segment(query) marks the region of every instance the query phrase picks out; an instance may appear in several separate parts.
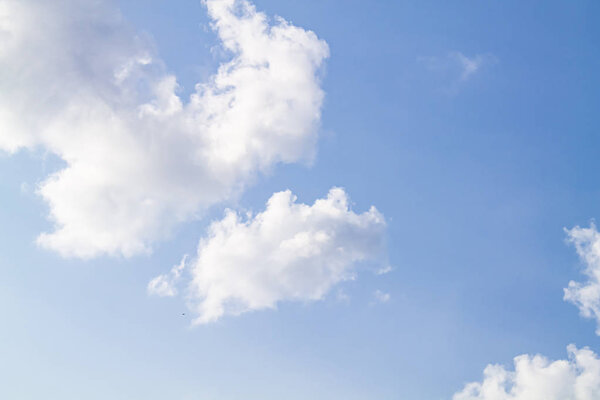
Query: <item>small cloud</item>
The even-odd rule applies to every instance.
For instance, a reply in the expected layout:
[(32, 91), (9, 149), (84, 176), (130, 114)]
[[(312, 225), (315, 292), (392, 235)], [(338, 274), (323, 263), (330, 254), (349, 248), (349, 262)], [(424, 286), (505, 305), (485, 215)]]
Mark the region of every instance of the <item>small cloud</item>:
[(468, 56), (459, 51), (449, 52), (446, 56), (440, 57), (435, 56), (429, 57), (419, 57), (418, 61), (425, 66), (426, 70), (442, 74), (452, 81), (459, 82), (465, 82), (471, 78), (483, 68), (487, 66), (495, 64), (498, 60), (495, 56), (489, 53), (477, 54), (472, 56)]
[(180, 279), (182, 273), (186, 266), (187, 256), (185, 254), (180, 263), (172, 268), (172, 269), (169, 273), (160, 275), (154, 278), (148, 283), (147, 290), (149, 295), (155, 295), (161, 297), (171, 297), (176, 296), (178, 292), (176, 286), (177, 283)]
[(28, 194), (30, 191), (30, 185), (26, 182), (22, 182), (20, 186), (20, 190), (21, 194)]
[(583, 274), (588, 278), (583, 282), (570, 281), (567, 288), (564, 289), (564, 300), (574, 304), (579, 308), (580, 314), (585, 318), (595, 319), (597, 325), (596, 334), (600, 336), (600, 233), (593, 221), (588, 228), (584, 228), (577, 226), (569, 230), (565, 230), (568, 236), (568, 242), (573, 244), (580, 258), (584, 264)]
[(389, 265), (387, 265), (377, 270), (376, 273), (378, 275), (384, 275), (389, 273), (394, 269)]
[(341, 303), (346, 303), (346, 304), (350, 302), (350, 296), (342, 289), (338, 289), (336, 296), (337, 301)]
[(390, 301), (391, 297), (392, 296), (388, 293), (383, 292), (380, 290), (376, 290), (374, 293), (374, 295), (376, 302), (381, 303), (386, 303)]
[(461, 82), (467, 80), (478, 71), (485, 65), (494, 63), (496, 59), (495, 57), (489, 54), (481, 54), (470, 57), (466, 56), (460, 52), (452, 52), (449, 57), (450, 57), (456, 61), (462, 70), (460, 77)]

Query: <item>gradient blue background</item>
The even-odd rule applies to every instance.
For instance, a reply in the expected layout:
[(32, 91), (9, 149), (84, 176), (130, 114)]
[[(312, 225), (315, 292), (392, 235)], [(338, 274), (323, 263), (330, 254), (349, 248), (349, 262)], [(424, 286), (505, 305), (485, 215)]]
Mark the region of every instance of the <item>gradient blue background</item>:
[[(260, 210), (272, 192), (290, 188), (306, 203), (324, 195), (333, 184), (347, 188), (359, 212), (374, 204), (389, 220), (389, 257), (395, 271), (382, 277), (365, 272), (355, 281), (341, 285), (351, 302), (339, 302), (334, 294), (318, 304), (282, 304), (277, 311), (257, 312), (190, 329), (183, 299), (148, 298), (145, 288), (150, 278), (169, 269), (184, 253), (192, 253), (209, 220), (222, 216), (222, 208), (213, 209), (207, 219), (183, 226), (150, 255), (130, 259), (64, 260), (35, 246), (34, 237), (51, 226), (45, 218), (47, 210), (31, 188), (59, 165), (50, 155), (24, 152), (0, 159), (0, 399), (167, 400), (448, 399), (468, 381), (479, 380), (486, 363), (509, 363), (519, 353), (537, 353), (564, 359), (569, 342), (600, 351), (593, 321), (580, 319), (576, 308), (561, 299), (568, 280), (582, 278), (575, 250), (565, 243), (564, 227), (587, 224), (600, 213), (600, 135), (600, 24), (600, 3), (593, 1), (458, 1), (256, 0), (258, 9), (314, 31), (332, 48), (322, 83), (327, 94), (318, 156), (313, 166), (281, 166), (259, 180), (232, 206)], [(177, 74), (184, 94), (213, 72), (223, 57), (209, 50), (218, 43), (199, 0), (117, 1), (132, 25), (151, 34), (170, 71)], [(472, 57), (483, 53), (493, 58), (464, 82), (448, 55), (454, 51)], [(392, 294), (389, 304), (372, 304), (376, 288)], [(435, 58), (449, 67), (432, 69), (423, 61)]]

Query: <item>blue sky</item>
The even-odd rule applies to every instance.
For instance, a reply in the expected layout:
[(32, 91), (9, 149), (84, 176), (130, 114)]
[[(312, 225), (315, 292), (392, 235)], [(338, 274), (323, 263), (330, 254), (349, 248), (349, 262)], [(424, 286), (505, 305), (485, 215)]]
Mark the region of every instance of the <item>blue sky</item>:
[[(294, 78), (301, 88), (316, 86), (304, 93), (272, 85), (273, 98), (300, 105), (287, 111), (291, 126), (283, 132), (296, 132), (302, 140), (273, 148), (274, 160), (262, 169), (242, 160), (237, 180), (221, 189), (203, 170), (190, 170), (179, 195), (165, 200), (167, 215), (181, 213), (176, 223), (164, 222), (149, 241), (152, 251), (124, 251), (124, 240), (114, 243), (94, 242), (93, 218), (117, 215), (112, 208), (87, 208), (62, 220), (78, 226), (69, 242), (35, 242), (41, 232), (52, 232), (58, 226), (48, 219), (51, 204), (72, 209), (71, 199), (90, 193), (104, 197), (104, 191), (85, 186), (95, 178), (83, 175), (46, 195), (36, 194), (36, 187), (74, 161), (91, 155), (69, 145), (82, 136), (82, 149), (96, 146), (86, 141), (86, 126), (58, 129), (28, 142), (25, 136), (61, 113), (48, 105), (75, 91), (101, 97), (102, 76), (79, 71), (77, 62), (67, 71), (48, 54), (64, 57), (73, 48), (90, 52), (80, 56), (93, 66), (96, 58), (112, 60), (112, 53), (137, 51), (139, 43), (119, 40), (134, 31), (157, 62), (147, 86), (167, 76), (177, 76), (178, 94), (185, 104), (197, 82), (208, 82), (219, 66), (233, 58), (212, 29), (206, 7), (200, 1), (116, 1), (106, 6), (121, 9), (123, 20), (115, 21), (110, 13), (106, 27), (116, 39), (107, 43), (84, 28), (99, 23), (94, 19), (81, 19), (82, 2), (60, 1), (45, 24), (33, 25), (36, 33), (72, 14), (81, 24), (69, 25), (68, 35), (32, 59), (40, 65), (30, 73), (42, 83), (14, 71), (31, 62), (30, 42), (8, 48), (12, 36), (0, 36), (0, 109), (26, 126), (0, 120), (0, 398), (37, 399), (451, 399), (468, 382), (483, 381), (483, 370), (490, 363), (513, 369), (513, 357), (540, 354), (550, 360), (568, 359), (566, 345), (600, 351), (593, 310), (600, 298), (575, 296), (579, 301), (563, 301), (563, 290), (573, 280), (596, 287), (600, 239), (587, 231), (571, 231), (574, 243), (580, 245), (580, 259), (564, 228), (587, 227), (599, 213), (599, 6), (596, 2), (254, 1), (257, 10), (271, 17), (278, 15), (327, 43), (329, 56), (315, 56), (314, 70), (301, 71)], [(303, 263), (280, 265), (296, 269), (292, 277), (264, 272), (269, 279), (285, 279), (286, 285), (265, 288), (248, 276), (259, 292), (236, 292), (236, 279), (262, 265), (281, 233), (259, 246), (253, 239), (254, 230), (236, 236), (232, 233), (229, 242), (208, 241), (211, 222), (224, 220), (224, 208), (237, 210), (243, 230), (245, 212), (262, 213), (273, 194), (288, 189), (309, 207), (333, 187), (344, 187), (352, 209), (326, 220), (317, 208), (311, 208), (315, 220), (332, 231), (338, 247), (357, 251), (357, 255), (341, 259), (316, 246), (325, 255), (310, 256)], [(169, 272), (187, 253), (191, 259), (187, 274), (205, 278), (179, 282), (179, 295), (165, 298), (149, 294), (148, 282)], [(185, 291), (188, 284), (200, 292), (211, 274), (231, 269), (231, 276), (222, 277), (221, 293), (196, 296)], [(206, 324), (195, 319), (210, 314), (203, 309), (207, 299), (241, 302)], [(98, 171), (118, 164), (127, 142), (117, 137), (104, 154)], [(0, 17), (4, 11), (13, 25), (0, 18), (0, 30), (20, 34), (12, 0), (0, 0)], [(343, 278), (313, 273), (317, 264), (327, 271), (332, 262), (350, 274)], [(459, 400), (524, 400), (535, 397), (491, 397), (482, 391)], [(261, 251), (251, 257), (239, 250), (233, 238), (242, 237)], [(280, 57), (302, 66), (309, 57), (296, 48)], [(569, 381), (545, 398), (560, 398), (578, 384)], [(373, 204), (385, 220), (385, 228), (366, 214)], [(160, 215), (144, 225), (143, 235), (168, 218)], [(307, 52), (324, 50), (317, 38), (307, 39)], [(170, 118), (169, 105), (156, 104), (156, 116)], [(111, 136), (105, 127), (90, 133), (89, 138)], [(40, 1), (24, 1), (33, 16)], [(238, 126), (243, 135), (253, 113)], [(77, 253), (92, 241), (94, 252)], [(315, 232), (308, 221), (297, 230)], [(131, 187), (145, 187), (137, 174)], [(82, 47), (76, 47), (77, 29), (81, 29)], [(386, 242), (385, 250), (364, 243)], [(376, 270), (391, 265), (392, 271), (381, 275)], [(257, 164), (271, 153), (256, 153)], [(307, 277), (307, 286), (289, 288)], [(600, 376), (592, 376), (596, 388), (600, 388)], [(50, 82), (66, 83), (59, 91)], [(296, 222), (281, 222), (296, 230)]]

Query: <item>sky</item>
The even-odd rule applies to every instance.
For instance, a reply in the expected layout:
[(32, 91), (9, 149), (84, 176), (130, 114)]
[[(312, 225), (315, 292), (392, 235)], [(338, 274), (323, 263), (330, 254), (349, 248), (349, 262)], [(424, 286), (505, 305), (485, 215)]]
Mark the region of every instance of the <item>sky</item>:
[(0, 0), (0, 398), (64, 400), (414, 399), (423, 400), (592, 400), (600, 397), (600, 237), (593, 219), (600, 217), (599, 156), (600, 58), (597, 2), (433, 1), (148, 0), (143, 3), (131, 0)]

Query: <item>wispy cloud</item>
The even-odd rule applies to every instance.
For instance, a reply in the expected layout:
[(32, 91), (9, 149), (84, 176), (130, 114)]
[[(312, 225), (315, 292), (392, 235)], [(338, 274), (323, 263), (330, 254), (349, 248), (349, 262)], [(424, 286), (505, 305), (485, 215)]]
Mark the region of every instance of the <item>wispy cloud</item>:
[(462, 71), (460, 77), (461, 80), (466, 81), (483, 67), (484, 65), (492, 63), (496, 59), (489, 55), (476, 55), (472, 57), (468, 57), (463, 54), (459, 52), (454, 52), (449, 56), (457, 61), (456, 62), (460, 65)]
[(493, 65), (497, 62), (497, 58), (493, 55), (489, 53), (468, 56), (459, 51), (449, 52), (446, 56), (438, 57), (440, 56), (421, 57), (417, 60), (429, 71), (446, 75), (450, 81), (456, 82), (466, 82), (478, 73), (482, 68)]
[(376, 273), (378, 275), (384, 275), (389, 273), (393, 271), (393, 270), (392, 266), (388, 264), (389, 265), (386, 265), (377, 270)]
[(148, 294), (163, 297), (172, 297), (178, 294), (177, 286), (186, 267), (188, 255), (184, 255), (179, 264), (174, 266), (169, 273), (160, 275), (152, 279), (148, 284), (147, 288)]
[(341, 303), (350, 303), (351, 297), (350, 299), (350, 295), (348, 295), (344, 289), (341, 288), (337, 290), (336, 295), (336, 300)]
[(376, 290), (374, 293), (374, 297), (377, 303), (386, 303), (390, 301), (391, 297), (391, 295), (380, 290)]

